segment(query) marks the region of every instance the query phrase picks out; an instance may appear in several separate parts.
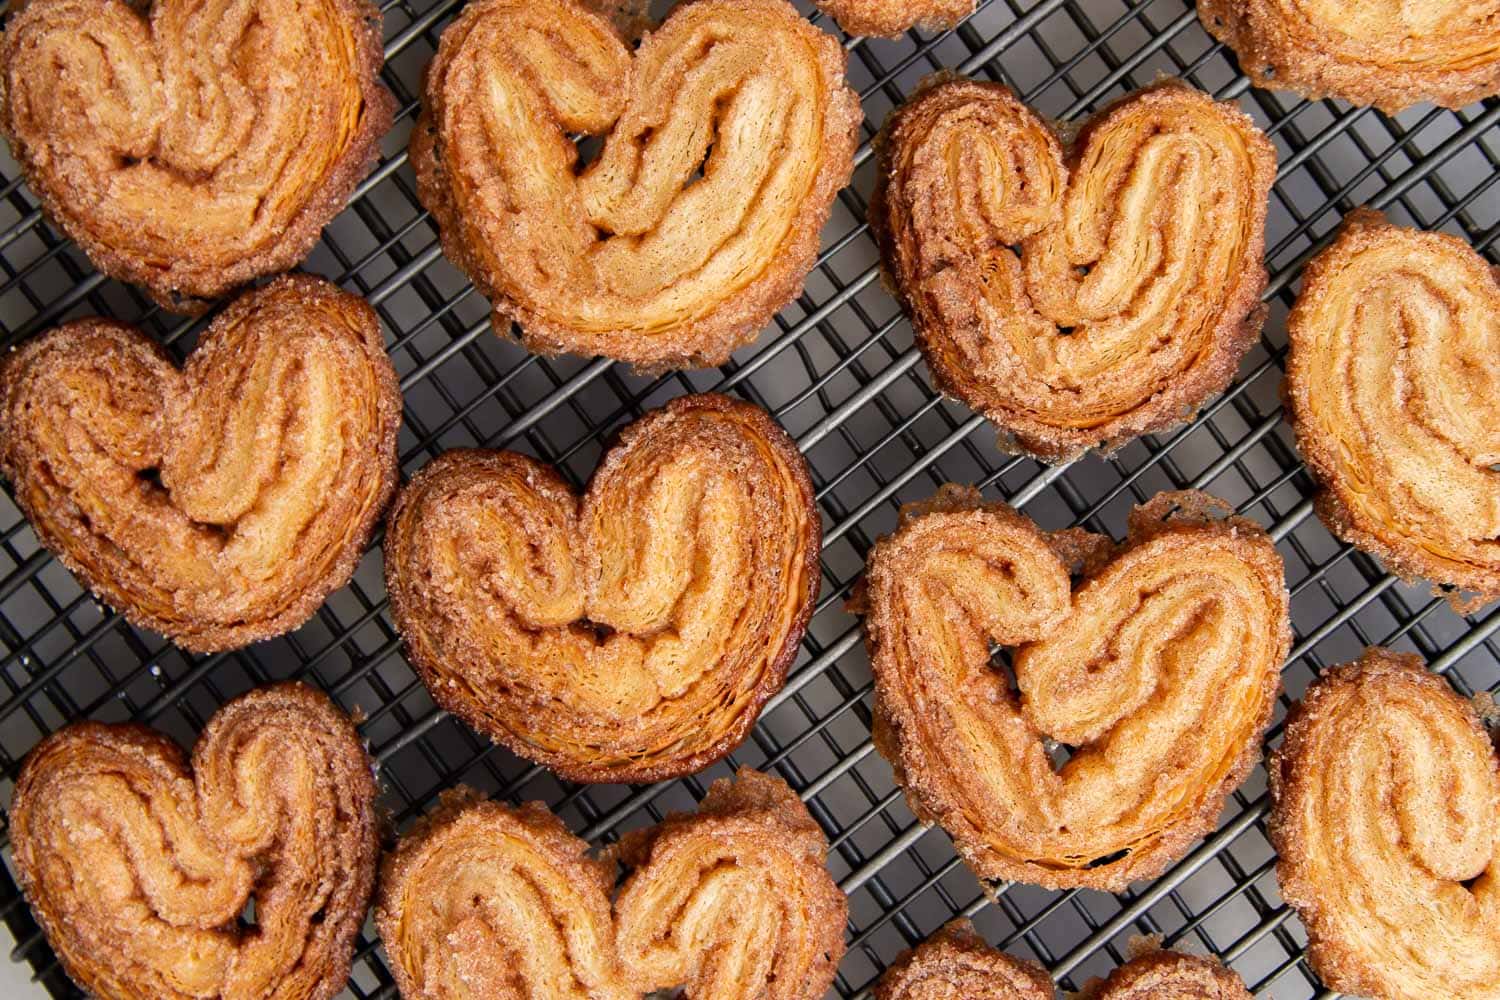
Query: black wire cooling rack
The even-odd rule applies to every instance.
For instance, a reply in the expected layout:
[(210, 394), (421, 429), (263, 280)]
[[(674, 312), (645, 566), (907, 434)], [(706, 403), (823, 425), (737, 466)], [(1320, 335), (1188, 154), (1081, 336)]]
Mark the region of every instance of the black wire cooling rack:
[[(955, 857), (946, 835), (916, 822), (870, 741), (871, 681), (857, 622), (841, 609), (873, 539), (894, 527), (898, 506), (951, 481), (977, 484), (1053, 528), (1075, 523), (1121, 535), (1127, 508), (1163, 488), (1204, 487), (1268, 527), (1286, 560), (1296, 635), (1284, 682), (1295, 698), (1318, 670), (1376, 642), (1419, 651), (1463, 693), (1500, 686), (1500, 609), (1465, 617), (1329, 536), (1311, 513), (1310, 486), (1280, 412), (1284, 325), (1300, 267), (1352, 207), (1371, 203), (1404, 223), (1459, 233), (1493, 260), (1500, 231), (1500, 99), (1453, 112), (1422, 105), (1395, 116), (1253, 89), (1183, 0), (989, 0), (957, 30), (890, 41), (847, 40), (850, 74), (866, 113), (853, 185), (841, 193), (804, 292), (755, 343), (720, 369), (646, 378), (606, 361), (533, 357), (489, 332), (486, 304), (441, 256), (433, 224), (417, 203), (405, 149), (422, 71), (457, 1), (386, 3), (386, 80), (403, 106), (380, 162), (306, 265), (370, 299), (380, 313), (407, 401), (400, 453), (407, 474), (450, 446), (516, 447), (561, 465), (576, 485), (586, 480), (609, 432), (677, 394), (715, 388), (768, 407), (796, 438), (810, 463), (825, 526), (819, 607), (786, 688), (771, 701), (752, 737), (727, 762), (691, 779), (644, 787), (568, 785), (494, 747), (437, 709), (402, 657), (384, 602), (379, 553), (368, 554), (352, 582), (295, 634), (233, 653), (193, 658), (97, 604), (40, 546), (7, 494), (0, 503), (0, 802), (8, 802), (21, 756), (44, 735), (79, 717), (149, 722), (188, 744), (218, 704), (251, 686), (290, 676), (313, 681), (359, 713), (396, 824), (404, 826), (460, 781), (512, 800), (543, 799), (596, 845), (696, 801), (709, 781), (741, 763), (774, 771), (799, 790), (832, 842), (831, 870), (850, 897), (849, 950), (834, 987), (842, 998), (862, 995), (893, 957), (958, 913), (972, 916), (989, 942), (1042, 962), (1067, 989), (1115, 966), (1134, 934), (1162, 934), (1169, 945), (1223, 957), (1262, 998), (1329, 997), (1304, 961), (1305, 932), (1278, 895), (1265, 829), (1265, 779), (1260, 769), (1231, 799), (1217, 831), (1162, 877), (1119, 896), (1016, 885), (983, 889)], [(1164, 75), (1179, 75), (1221, 98), (1237, 100), (1276, 141), (1281, 163), (1267, 224), (1270, 320), (1231, 388), (1187, 427), (1058, 469), (1002, 454), (982, 419), (934, 393), (905, 320), (877, 279), (874, 248), (863, 221), (874, 171), (868, 142), (888, 111), (926, 75), (942, 68), (1007, 82), (1045, 114), (1068, 120)], [(103, 278), (44, 219), (8, 157), (0, 190), (0, 344), (10, 345), (65, 318), (95, 313), (143, 324), (182, 356), (201, 327), (159, 313), (133, 289)], [(5, 869), (0, 870), (0, 913), (18, 941), (14, 953), (55, 996), (73, 992)], [(350, 995), (395, 997), (383, 955), (368, 927), (358, 946)]]

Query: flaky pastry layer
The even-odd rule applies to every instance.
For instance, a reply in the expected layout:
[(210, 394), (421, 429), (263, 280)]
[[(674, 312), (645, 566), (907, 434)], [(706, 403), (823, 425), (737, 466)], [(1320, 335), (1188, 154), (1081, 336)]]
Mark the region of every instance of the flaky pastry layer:
[[(847, 901), (824, 867), (827, 841), (796, 795), (777, 778), (743, 768), (733, 780), (716, 780), (694, 814), (674, 814), (658, 826), (628, 834), (614, 852), (599, 860), (586, 856), (590, 847), (538, 802), (518, 809), (460, 794), (450, 797), (441, 809), (402, 839), (383, 867), (376, 922), (404, 1000), (517, 1000), (530, 997), (635, 1000), (652, 991), (684, 986), (686, 995), (707, 1000), (818, 1000), (830, 986), (842, 954)], [(611, 902), (616, 858), (633, 869)]]
[[(1054, 888), (1089, 887), (1121, 892), (1130, 881), (1157, 875), (1214, 825), (1226, 797), (1254, 767), (1291, 637), (1282, 563), (1270, 538), (1252, 522), (1224, 515), (1224, 505), (1201, 493), (1162, 493), (1132, 514), (1130, 537), (1116, 550), (1106, 538), (1076, 530), (1049, 535), (1008, 506), (982, 502), (976, 491), (949, 486), (931, 501), (905, 509), (899, 529), (872, 548), (861, 604), (876, 686), (876, 747), (892, 761), (915, 813), (946, 828), (961, 856), (981, 879), (1013, 879)], [(1011, 651), (1014, 683), (991, 662), (991, 642)], [(1061, 743), (1071, 757), (1057, 768), (1048, 754)], [(1081, 565), (1082, 581), (1072, 585), (1069, 572)]]
[[(270, 1000), (326, 1000), (345, 988), (354, 944), (373, 886), (379, 842), (372, 765), (352, 724), (323, 694), (300, 684), (259, 688), (226, 704), (209, 720), (189, 760), (169, 738), (142, 726), (76, 723), (48, 737), (25, 758), (10, 808), (9, 829), (20, 886), (67, 973), (88, 994), (112, 1000), (197, 1000), (260, 997)], [(253, 897), (254, 929), (245, 929), (240, 915)]]
[(1169, 81), (1127, 97), (1091, 119), (1068, 148), (1050, 126), (1001, 85), (948, 78), (930, 84), (889, 117), (878, 139), (879, 169), (869, 215), (888, 280), (912, 319), (920, 348), (940, 388), (981, 412), (1002, 430), (1002, 443), (1048, 460), (1061, 460), (1180, 423), (1228, 383), (1260, 328), (1265, 212), (1277, 165), (1274, 148), (1247, 115), (1184, 84)]
[[(812, 265), (834, 195), (849, 179), (861, 110), (844, 78), (845, 54), (835, 39), (812, 26), (785, 0), (705, 0), (680, 6), (632, 53), (605, 19), (572, 0), (477, 0), (446, 29), (425, 79), (425, 104), (410, 145), (421, 200), (437, 219), (445, 252), (491, 300), (497, 332), (519, 325), (521, 342), (533, 351), (605, 356), (653, 369), (720, 364), (796, 295)], [(580, 169), (576, 133), (606, 136), (597, 159)]]
[(377, 80), (382, 54), (380, 13), (367, 0), (265, 0), (210, 4), (197, 0), (157, 0), (146, 14), (128, 0), (30, 0), (10, 18), (0, 45), (0, 127), (46, 211), (103, 272), (142, 286), (167, 309), (196, 312), (232, 288), (297, 265), (312, 248), (325, 224), (340, 210), (377, 155), (376, 143), (391, 125), (395, 99)]
[(1297, 911), (1309, 932), (1309, 959), (1322, 981), (1332, 989), (1377, 1000), (1493, 1000), (1500, 997), (1500, 780), (1495, 749), (1472, 704), (1459, 697), (1442, 678), (1427, 671), (1419, 657), (1373, 647), (1358, 660), (1326, 671), (1289, 715), (1283, 744), (1268, 761), (1273, 807), (1269, 831), (1279, 856), (1277, 871), (1283, 896)]
[(553, 469), (516, 452), (450, 451), (415, 474), (392, 509), (384, 549), (393, 616), (413, 664), (439, 704), (513, 751), (576, 781), (650, 781), (695, 772), (728, 753), (746, 737), (766, 700), (781, 687), (808, 620), (819, 584), (820, 520), (805, 462), (788, 435), (760, 408), (715, 394), (679, 398), (626, 428), (601, 462), (581, 500)]
[(1482, 257), (1457, 237), (1397, 227), (1376, 212), (1361, 209), (1347, 216), (1337, 240), (1304, 267), (1302, 289), (1287, 322), (1290, 343), (1285, 390), (1294, 420), (1299, 451), (1323, 489), (1318, 498), (1318, 512), (1334, 534), (1380, 557), (1396, 573), (1432, 580), (1483, 602), (1500, 598), (1500, 352), (1500, 282)]
[(284, 633), (304, 622), (330, 593), (348, 581), (396, 484), (396, 440), (402, 400), (375, 313), (363, 300), (315, 277), (288, 276), (239, 297), (212, 321), (180, 371), (157, 344), (135, 329), (102, 318), (71, 322), (27, 342), (0, 363), (0, 471), (12, 482), (17, 502), (42, 541), (80, 580), (134, 624), (165, 634), (194, 652), (229, 649)]

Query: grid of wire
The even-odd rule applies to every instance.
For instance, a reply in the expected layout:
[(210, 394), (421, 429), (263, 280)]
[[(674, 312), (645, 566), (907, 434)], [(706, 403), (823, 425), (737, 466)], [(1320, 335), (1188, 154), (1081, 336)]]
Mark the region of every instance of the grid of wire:
[[(1161, 934), (1169, 945), (1222, 957), (1264, 998), (1330, 997), (1304, 962), (1305, 934), (1276, 891), (1261, 770), (1231, 798), (1218, 830), (1162, 877), (1122, 895), (979, 884), (956, 859), (945, 835), (916, 823), (869, 738), (871, 683), (857, 622), (841, 609), (874, 538), (894, 527), (898, 507), (950, 481), (977, 484), (1053, 528), (1075, 523), (1120, 535), (1128, 507), (1165, 488), (1204, 487), (1269, 527), (1286, 559), (1296, 633), (1282, 710), (1320, 669), (1377, 642), (1420, 652), (1462, 692), (1500, 688), (1500, 609), (1465, 616), (1330, 537), (1311, 513), (1311, 487), (1279, 414), (1285, 318), (1301, 264), (1326, 241), (1343, 212), (1367, 203), (1401, 222), (1460, 234), (1493, 260), (1500, 231), (1500, 99), (1454, 112), (1422, 106), (1394, 116), (1252, 89), (1182, 0), (988, 0), (958, 29), (888, 41), (848, 39), (849, 74), (866, 112), (854, 183), (840, 195), (804, 293), (726, 367), (648, 378), (600, 360), (533, 357), (489, 332), (485, 303), (441, 257), (433, 224), (417, 203), (404, 151), (424, 67), (459, 0), (387, 0), (385, 79), (403, 105), (381, 161), (306, 265), (367, 297), (379, 310), (407, 400), (400, 450), (406, 474), (450, 446), (516, 447), (557, 463), (577, 485), (585, 481), (610, 432), (674, 395), (708, 389), (734, 392), (769, 408), (796, 438), (811, 466), (825, 524), (822, 595), (798, 662), (749, 741), (724, 763), (692, 779), (643, 787), (568, 785), (498, 749), (437, 710), (403, 659), (385, 607), (378, 550), (367, 555), (351, 583), (294, 635), (233, 653), (194, 658), (101, 607), (43, 550), (7, 495), (0, 497), (0, 802), (8, 802), (20, 759), (39, 738), (75, 718), (144, 721), (188, 743), (219, 703), (251, 686), (292, 676), (318, 684), (359, 713), (397, 828), (421, 814), (443, 789), (462, 782), (512, 800), (542, 799), (594, 844), (693, 804), (711, 779), (741, 764), (773, 770), (798, 790), (831, 839), (830, 869), (850, 896), (849, 949), (834, 988), (839, 997), (861, 996), (893, 957), (957, 914), (971, 915), (990, 942), (1044, 963), (1062, 987), (1074, 988), (1122, 961), (1132, 935)], [(1269, 323), (1231, 388), (1187, 426), (1063, 468), (1001, 454), (981, 418), (934, 393), (898, 307), (880, 286), (863, 217), (873, 175), (869, 141), (888, 111), (926, 75), (943, 68), (1006, 82), (1044, 113), (1069, 120), (1168, 73), (1242, 105), (1275, 140), (1282, 161), (1268, 221)], [(182, 357), (202, 326), (159, 313), (133, 289), (103, 278), (42, 219), (12, 160), (0, 160), (0, 344), (8, 346), (63, 319), (92, 312), (142, 324)], [(19, 942), (13, 952), (54, 996), (74, 993), (18, 894), (1, 828), (0, 913)], [(395, 987), (369, 927), (359, 942), (349, 996), (394, 997)]]

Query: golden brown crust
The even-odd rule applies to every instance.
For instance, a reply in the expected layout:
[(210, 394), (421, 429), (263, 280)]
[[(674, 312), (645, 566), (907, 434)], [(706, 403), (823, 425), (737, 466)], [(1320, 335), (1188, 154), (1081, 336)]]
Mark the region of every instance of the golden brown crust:
[(771, 1000), (817, 1000), (830, 986), (842, 954), (847, 901), (825, 869), (826, 838), (796, 796), (781, 780), (743, 768), (733, 780), (716, 781), (696, 814), (674, 815), (655, 828), (638, 832), (621, 854), (634, 869), (611, 905), (614, 863), (587, 858), (588, 847), (538, 802), (516, 809), (495, 802), (451, 799), (433, 819), (405, 837), (384, 863), (375, 921), (405, 1000), (487, 999), (537, 995), (636, 1000), (644, 993), (686, 985), (686, 995)]
[[(120, 1000), (178, 1000), (256, 996), (276, 1000), (324, 1000), (343, 990), (373, 885), (378, 848), (373, 767), (352, 724), (323, 694), (299, 684), (282, 684), (254, 690), (222, 706), (203, 731), (190, 761), (167, 737), (141, 726), (76, 723), (47, 738), (26, 757), (10, 808), (10, 833), (18, 879), (34, 913), (68, 974), (89, 994)], [(238, 922), (250, 897), (255, 901), (255, 929), (247, 931)]]
[(989, 946), (976, 932), (967, 918), (950, 922), (915, 948), (902, 954), (886, 971), (874, 988), (874, 1000), (1053, 1000), (1054, 992), (1051, 978), (1039, 965), (1017, 959)]
[(1381, 1000), (1416, 1000), (1438, 996), (1467, 1000), (1500, 998), (1500, 783), (1495, 750), (1473, 707), (1414, 656), (1372, 647), (1358, 660), (1326, 671), (1289, 715), (1284, 742), (1268, 762), (1273, 807), (1269, 832), (1279, 855), (1277, 870), (1283, 896), (1308, 927), (1310, 962), (1328, 988)]
[(0, 364), (0, 468), (41, 541), (87, 586), (134, 624), (163, 633), (187, 650), (230, 649), (283, 633), (303, 623), (330, 593), (348, 581), (396, 484), (396, 441), (402, 401), (374, 311), (364, 301), (319, 279), (299, 274), (242, 295), (213, 320), (181, 371), (155, 343), (135, 329), (100, 318), (68, 323), (24, 344)]
[[(443, 35), (424, 82), (424, 110), (413, 133), (411, 151), (421, 200), (438, 221), (445, 252), (492, 301), (497, 332), (519, 323), (521, 343), (535, 352), (602, 355), (652, 369), (720, 364), (796, 295), (813, 263), (833, 198), (850, 177), (860, 112), (857, 96), (844, 82), (845, 55), (838, 41), (808, 24), (786, 0), (705, 0), (680, 6), (632, 54), (602, 17), (569, 0), (481, 0), (469, 4)], [(570, 133), (609, 134), (597, 162), (576, 173), (578, 154)], [(497, 113), (497, 95), (504, 95), (515, 115)]]
[(1260, 328), (1265, 214), (1277, 163), (1274, 148), (1246, 114), (1171, 80), (1125, 98), (1089, 121), (1068, 151), (1054, 130), (1001, 85), (948, 78), (932, 83), (890, 116), (877, 141), (879, 167), (869, 215), (888, 279), (911, 317), (920, 347), (940, 387), (987, 416), (1014, 446), (1046, 460), (1061, 460), (1180, 423), (1229, 382)]
[(975, 0), (813, 0), (818, 9), (833, 17), (844, 32), (851, 36), (872, 36), (894, 38), (916, 26), (927, 32), (951, 29), (975, 10)]
[(1500, 4), (1493, 0), (1423, 0), (1419, 3), (1372, 2), (1358, 3), (1347, 0), (1200, 0), (1197, 6), (1201, 22), (1210, 33), (1236, 51), (1241, 68), (1258, 87), (1293, 91), (1309, 98), (1339, 97), (1358, 105), (1373, 105), (1391, 114), (1423, 100), (1454, 108), (1500, 92)]
[[(1133, 513), (1129, 539), (1106, 559), (1095, 548), (1078, 584), (1070, 587), (1070, 559), (1089, 549), (1081, 532), (1051, 538), (1006, 505), (983, 503), (975, 491), (947, 486), (934, 501), (904, 511), (900, 529), (875, 545), (868, 561), (865, 627), (876, 682), (877, 748), (891, 758), (914, 813), (947, 829), (963, 859), (983, 879), (1013, 879), (1055, 888), (1084, 886), (1114, 891), (1160, 872), (1214, 825), (1225, 798), (1254, 767), (1291, 638), (1282, 563), (1269, 537), (1253, 522), (1223, 515), (1225, 506), (1201, 493), (1163, 493)], [(1015, 693), (990, 665), (990, 642), (1014, 648)], [(1048, 738), (1078, 748), (1059, 772), (1048, 759)]]
[(1215, 960), (1156, 948), (1149, 948), (1112, 972), (1107, 978), (1089, 983), (1072, 1000), (1251, 1000), (1251, 996), (1239, 976)]
[(158, 0), (146, 15), (126, 0), (32, 0), (10, 18), (0, 46), (0, 127), (45, 210), (105, 274), (142, 285), (157, 302), (172, 310), (198, 312), (212, 299), (259, 276), (281, 272), (301, 262), (367, 171), (392, 120), (395, 98), (377, 81), (382, 55), (380, 13), (368, 0), (273, 0), (210, 10), (196, 0)]
[(1500, 597), (1500, 420), (1500, 285), (1484, 260), (1459, 238), (1393, 226), (1375, 211), (1351, 212), (1335, 242), (1304, 267), (1302, 290), (1287, 321), (1290, 343), (1285, 390), (1295, 424), (1299, 451), (1322, 488), (1317, 509), (1333, 534), (1381, 558), (1396, 574), (1421, 577), (1477, 595), (1478, 604)]
[(439, 704), (510, 749), (575, 781), (653, 781), (697, 771), (728, 753), (747, 736), (766, 700), (781, 687), (812, 610), (819, 584), (820, 520), (805, 462), (786, 433), (760, 408), (721, 395), (682, 396), (626, 428), (600, 464), (581, 501), (553, 469), (514, 452), (450, 451), (415, 474), (392, 508), (385, 545), (386, 574), (394, 618), (412, 662)]

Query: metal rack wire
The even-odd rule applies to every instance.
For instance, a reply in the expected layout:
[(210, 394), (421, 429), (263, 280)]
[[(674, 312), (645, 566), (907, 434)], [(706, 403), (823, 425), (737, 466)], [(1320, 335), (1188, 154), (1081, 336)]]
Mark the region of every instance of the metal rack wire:
[[(450, 446), (516, 447), (560, 464), (576, 484), (585, 481), (609, 432), (672, 396), (715, 387), (766, 405), (797, 439), (812, 468), (826, 529), (819, 608), (787, 687), (771, 702), (753, 736), (728, 762), (692, 779), (646, 787), (570, 786), (494, 747), (436, 709), (402, 657), (384, 605), (379, 553), (369, 553), (352, 582), (296, 634), (234, 653), (194, 658), (99, 606), (40, 546), (8, 496), (0, 496), (0, 802), (8, 802), (20, 758), (43, 735), (78, 717), (147, 721), (189, 744), (218, 703), (251, 686), (287, 676), (311, 680), (360, 713), (395, 825), (406, 824), (459, 781), (513, 800), (542, 799), (595, 844), (695, 802), (711, 779), (740, 763), (776, 771), (799, 790), (832, 841), (831, 869), (851, 898), (849, 949), (835, 986), (840, 997), (860, 996), (895, 955), (958, 913), (973, 916), (988, 941), (1041, 961), (1067, 989), (1115, 966), (1133, 934), (1162, 934), (1168, 944), (1223, 957), (1264, 998), (1329, 997), (1305, 963), (1301, 925), (1279, 898), (1264, 830), (1265, 780), (1260, 770), (1231, 799), (1218, 831), (1162, 877), (1123, 895), (980, 886), (957, 860), (945, 835), (917, 824), (869, 739), (871, 681), (856, 622), (841, 610), (872, 539), (894, 527), (897, 508), (948, 481), (976, 483), (1054, 528), (1076, 523), (1120, 535), (1128, 507), (1163, 488), (1205, 487), (1269, 527), (1286, 559), (1296, 632), (1282, 707), (1322, 668), (1376, 642), (1419, 651), (1463, 692), (1500, 687), (1500, 609), (1466, 617), (1331, 538), (1311, 514), (1310, 486), (1279, 413), (1284, 318), (1300, 267), (1350, 208), (1371, 203), (1403, 222), (1460, 234), (1494, 260), (1500, 224), (1500, 99), (1453, 112), (1422, 106), (1394, 116), (1252, 89), (1184, 0), (988, 0), (957, 30), (890, 41), (849, 40), (850, 75), (866, 110), (854, 184), (840, 195), (807, 289), (758, 340), (722, 369), (645, 378), (602, 361), (535, 358), (489, 333), (485, 303), (441, 257), (432, 223), (418, 205), (404, 152), (421, 72), (459, 0), (387, 0), (385, 79), (403, 105), (381, 161), (306, 265), (365, 295), (380, 311), (407, 400), (400, 455), (407, 474)], [(941, 68), (1008, 82), (1042, 113), (1069, 119), (1168, 73), (1237, 101), (1274, 137), (1282, 161), (1267, 226), (1270, 322), (1232, 387), (1187, 427), (1058, 469), (1001, 454), (981, 419), (934, 394), (899, 309), (877, 282), (874, 251), (863, 222), (872, 176), (869, 137), (921, 77)], [(158, 313), (133, 289), (105, 279), (48, 226), (10, 159), (0, 160), (0, 344), (8, 346), (65, 318), (93, 312), (143, 324), (182, 356), (201, 328)], [(13, 953), (57, 997), (74, 993), (16, 890), (6, 844), (0, 912), (19, 942)], [(359, 943), (349, 995), (393, 998), (395, 989), (369, 927)]]

